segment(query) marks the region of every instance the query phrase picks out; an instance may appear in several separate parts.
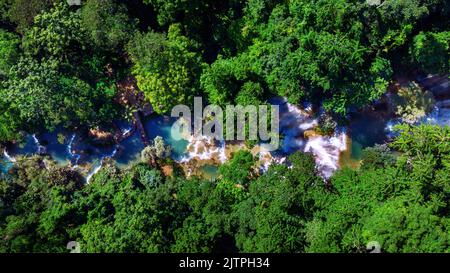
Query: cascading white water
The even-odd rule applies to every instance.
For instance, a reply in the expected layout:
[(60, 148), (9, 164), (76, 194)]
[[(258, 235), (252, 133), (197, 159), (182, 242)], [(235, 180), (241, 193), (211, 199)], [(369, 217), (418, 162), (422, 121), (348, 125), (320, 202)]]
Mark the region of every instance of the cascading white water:
[(3, 154), (7, 161), (14, 163), (16, 162), (16, 159), (14, 157), (10, 156), (6, 150), (7, 149), (4, 149)]
[(122, 136), (126, 136), (128, 133), (132, 131), (132, 128), (128, 128), (126, 129), (122, 132)]
[[(296, 106), (289, 103), (284, 99), (280, 98), (276, 98), (277, 102), (280, 106), (280, 130), (283, 136), (283, 140), (280, 148), (285, 155), (297, 151), (310, 152), (314, 155), (318, 170), (324, 178), (329, 178), (339, 167), (339, 154), (346, 149), (347, 137), (344, 129), (339, 129), (338, 132), (331, 136), (325, 136), (319, 135), (313, 132), (314, 127), (318, 125), (318, 121), (309, 114), (310, 111), (303, 110)], [(188, 163), (192, 161), (199, 161), (220, 163), (224, 163), (228, 159), (226, 155), (227, 146), (224, 141), (218, 143), (211, 138), (203, 136), (198, 139), (191, 135), (187, 149), (187, 153), (178, 163)], [(272, 153), (258, 151), (256, 147), (254, 154), (258, 154), (261, 164), (261, 171), (266, 171), (271, 164), (283, 164), (286, 160), (286, 156), (278, 156)], [(305, 132), (309, 130), (314, 133), (309, 136), (305, 136)]]
[(317, 120), (311, 118), (307, 112), (303, 111), (299, 108), (291, 104), (284, 100), (284, 106), (282, 103), (281, 108), (282, 110), (286, 109), (286, 111), (281, 111), (280, 116), (280, 128), (284, 138), (282, 143), (281, 149), (286, 153), (301, 149), (305, 145), (304, 132), (313, 128), (318, 124)]
[[(86, 177), (86, 182), (89, 183), (93, 176), (100, 171), (103, 165), (104, 160), (107, 158), (113, 158), (117, 153), (119, 146), (120, 145), (116, 145), (111, 153), (112, 154), (102, 155), (100, 159), (98, 164), (96, 164), (94, 168), (90, 171)], [(72, 147), (76, 136), (77, 135), (73, 134), (68, 144), (67, 149), (69, 154), (74, 160), (74, 164), (73, 169), (76, 168), (80, 158), (79, 154), (74, 153)], [(129, 128), (123, 131), (122, 134), (124, 136), (130, 132), (133, 129)]]
[(80, 158), (80, 155), (73, 152), (72, 146), (73, 146), (74, 141), (77, 135), (73, 134), (67, 146), (67, 151), (70, 156), (71, 160), (73, 160), (73, 164), (72, 169), (74, 169), (78, 167), (78, 163)]
[(340, 132), (336, 132), (333, 136), (317, 136), (309, 138), (305, 145), (304, 152), (310, 152), (314, 155), (317, 166), (317, 168), (324, 178), (329, 178), (339, 167), (339, 157), (341, 152), (347, 150), (347, 136), (344, 129)]
[(76, 135), (74, 134), (73, 134), (67, 146), (68, 153), (71, 155), (72, 155), (72, 145), (75, 139)]
[(271, 153), (266, 151), (262, 151), (258, 153), (259, 157), (259, 161), (261, 162), (260, 169), (261, 172), (265, 172), (269, 169), (270, 165), (275, 164), (281, 164), (285, 163), (286, 159), (286, 157), (275, 157), (270, 154)]
[(226, 162), (228, 158), (227, 158), (226, 154), (225, 150), (226, 152), (226, 145), (225, 141), (222, 141), (220, 145), (219, 154), (219, 159), (221, 163), (222, 163)]
[(45, 147), (41, 145), (35, 134), (33, 134), (32, 137), (34, 141), (37, 148), (37, 153), (39, 154), (45, 151)]
[(102, 158), (99, 165), (94, 168), (87, 176), (86, 178), (86, 182), (88, 185), (91, 179), (95, 174), (99, 172), (102, 167), (103, 162), (103, 158)]
[(118, 148), (117, 146), (116, 146), (112, 153), (108, 156), (106, 157), (111, 158), (112, 158), (117, 154)]
[(107, 158), (112, 158), (117, 154), (118, 146), (116, 146), (112, 152), (111, 154), (102, 156), (98, 165), (94, 167), (92, 171), (88, 173), (87, 177), (86, 178), (86, 182), (88, 185), (90, 181), (94, 175), (98, 173), (101, 169), (103, 165), (104, 160)]
[(178, 161), (181, 163), (187, 163), (193, 159), (200, 160), (215, 160), (223, 164), (227, 159), (226, 152), (226, 146), (225, 141), (221, 141), (217, 146), (215, 140), (210, 137), (203, 136), (197, 139), (193, 135), (189, 139), (189, 143), (187, 147), (187, 154)]
[[(303, 109), (294, 105), (290, 104), (283, 98), (276, 103), (280, 105), (280, 127), (282, 134), (282, 138), (280, 150), (275, 153), (260, 153), (261, 168), (264, 172), (271, 164), (280, 164), (285, 163), (286, 155), (296, 151), (311, 152), (314, 156), (319, 171), (324, 178), (330, 177), (333, 172), (339, 168), (339, 156), (342, 151), (346, 149), (347, 136), (345, 130), (340, 129), (335, 135), (327, 136), (319, 135), (314, 129), (318, 124), (318, 120), (313, 117), (311, 107)], [(230, 154), (236, 149), (240, 149), (241, 145), (233, 142), (215, 141), (206, 137), (198, 140), (191, 138), (185, 155), (177, 162), (182, 163), (187, 163), (189, 168), (210, 164), (218, 165), (227, 161)], [(433, 111), (420, 121), (440, 125), (450, 125), (450, 100), (442, 100), (437, 102)], [(76, 153), (78, 145), (77, 137), (74, 133), (67, 144), (67, 147), (63, 147), (62, 153), (66, 159), (68, 154), (70, 159), (75, 169), (80, 160), (81, 155)], [(93, 162), (95, 162), (86, 178), (88, 183), (93, 176), (100, 171), (105, 159), (109, 157), (115, 157), (118, 147), (116, 146), (113, 152), (109, 155), (101, 155)], [(392, 137), (396, 135), (391, 131), (394, 125), (402, 121), (398, 119), (392, 119), (387, 123), (386, 130), (387, 135)], [(12, 157), (4, 149), (3, 154), (8, 166), (10, 162), (17, 161)], [(40, 143), (36, 135), (32, 135), (35, 143), (38, 148), (38, 154), (45, 148)], [(122, 131), (123, 136), (128, 135), (132, 128), (127, 128)], [(25, 154), (20, 148), (18, 154)], [(191, 166), (190, 161), (196, 161)], [(53, 149), (49, 145), (46, 149)], [(67, 148), (67, 152), (63, 151)]]
[(450, 100), (444, 100), (446, 101), (441, 101), (437, 102), (432, 112), (423, 119), (422, 122), (439, 125), (439, 126), (443, 126), (447, 125), (450, 126)]
[[(329, 178), (339, 167), (339, 157), (341, 152), (347, 150), (347, 136), (344, 128), (338, 128), (334, 134), (330, 136), (319, 135), (313, 131), (314, 127), (318, 125), (318, 120), (311, 117), (308, 111), (303, 110), (294, 105), (284, 101), (284, 106), (280, 105), (281, 109), (286, 109), (286, 111), (280, 114), (280, 126), (284, 139), (282, 146), (283, 152), (292, 152), (296, 151), (311, 152), (314, 156), (317, 165), (317, 169), (324, 178)], [(308, 135), (306, 131), (310, 131)]]

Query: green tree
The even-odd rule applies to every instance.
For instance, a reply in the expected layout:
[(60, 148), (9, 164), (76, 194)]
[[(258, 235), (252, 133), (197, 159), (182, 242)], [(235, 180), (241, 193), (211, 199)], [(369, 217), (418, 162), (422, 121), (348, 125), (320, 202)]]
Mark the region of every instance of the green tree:
[(112, 51), (117, 50), (119, 46), (125, 45), (133, 33), (135, 28), (135, 22), (129, 18), (127, 9), (124, 4), (119, 4), (114, 0), (89, 0), (83, 7), (81, 13), (82, 26), (87, 32), (92, 43), (100, 50), (108, 50)]
[(415, 36), (409, 50), (413, 65), (419, 65), (419, 68), (428, 73), (448, 73), (450, 70), (450, 31), (444, 32), (422, 32)]
[(137, 33), (128, 46), (128, 50), (134, 63), (133, 73), (136, 77), (138, 86), (144, 93), (146, 98), (150, 101), (154, 109), (158, 113), (166, 113), (174, 106), (178, 104), (190, 104), (193, 96), (199, 92), (198, 76), (202, 68), (201, 57), (198, 52), (197, 45), (186, 37), (181, 35), (181, 30), (179, 25), (172, 25), (167, 35), (151, 32), (145, 34)]
[(17, 61), (19, 57), (19, 48), (20, 42), (19, 37), (14, 34), (1, 29), (0, 30), (0, 77), (8, 74), (10, 69)]
[[(58, 125), (62, 125), (67, 127), (79, 124), (96, 124), (107, 121), (111, 117), (110, 98), (108, 93), (101, 89), (93, 89), (89, 84), (78, 78), (69, 75), (65, 76), (60, 74), (59, 62), (52, 59), (39, 62), (29, 58), (21, 58), (17, 65), (13, 66), (11, 70), (10, 77), (5, 84), (6, 88), (1, 92), (10, 116), (15, 116), (22, 130), (32, 131), (43, 125), (48, 129), (53, 129)], [(105, 108), (110, 110), (108, 115), (103, 114)]]
[(268, 172), (250, 184), (248, 198), (241, 202), (236, 208), (236, 214), (239, 224), (236, 234), (236, 243), (240, 250), (244, 252), (302, 252), (306, 246), (305, 237), (305, 226), (308, 220), (312, 218), (312, 213), (315, 209), (316, 205), (314, 198), (320, 190), (323, 184), (321, 180), (316, 174), (314, 160), (310, 154), (295, 153), (289, 159), (293, 164), (291, 169), (284, 165), (276, 165), (269, 168)]
[(88, 187), (84, 188), (82, 197), (78, 201), (78, 206), (87, 221), (80, 228), (81, 237), (80, 242), (82, 252), (167, 252), (172, 241), (173, 228), (177, 226), (176, 222), (182, 213), (174, 196), (174, 184), (169, 181), (165, 183), (159, 171), (153, 171), (144, 166), (139, 165), (126, 173), (121, 173), (112, 166), (107, 166), (94, 176)]
[(236, 184), (241, 184), (239, 185), (247, 186), (250, 181), (255, 175), (255, 160), (250, 152), (246, 151), (237, 151), (233, 156), (229, 163), (225, 163), (219, 167), (219, 171), (222, 176), (223, 180)]
[(233, 214), (234, 207), (245, 198), (245, 193), (243, 187), (238, 187), (235, 183), (226, 181), (225, 180), (212, 182), (195, 179), (184, 181), (177, 195), (178, 199), (186, 209), (184, 210), (189, 212), (183, 220), (182, 226), (174, 231), (174, 243), (172, 246), (172, 252), (190, 252), (205, 253), (216, 252), (233, 252), (237, 250), (233, 236), (236, 226), (235, 218)]
[(80, 189), (84, 179), (76, 172), (68, 168), (62, 168), (51, 165), (48, 169), (42, 168), (42, 164), (46, 164), (38, 157), (19, 158), (14, 169), (13, 179), (3, 184), (0, 198), (2, 204), (6, 205), (0, 218), (0, 229), (2, 236), (0, 247), (0, 252), (66, 252), (66, 246), (76, 233), (76, 228), (79, 224), (72, 204), (76, 191)]
[(80, 18), (80, 14), (69, 10), (67, 3), (60, 3), (47, 12), (41, 13), (34, 18), (34, 26), (26, 32), (23, 41), (23, 45), (25, 52), (37, 57), (42, 58), (44, 57), (49, 58), (51, 57), (56, 59), (63, 60), (67, 59), (70, 55), (76, 53), (80, 49), (84, 47), (85, 35), (85, 31), (82, 27), (82, 22)]
[(434, 214), (432, 208), (427, 207), (416, 203), (409, 205), (407, 200), (401, 200), (393, 199), (374, 209), (373, 215), (367, 219), (363, 227), (363, 236), (368, 241), (375, 241), (379, 242), (383, 252), (400, 253), (398, 252), (415, 253), (426, 253), (443, 252), (447, 251), (450, 238), (448, 227), (445, 227), (445, 219)]
[(449, 160), (448, 156), (450, 132), (450, 128), (426, 125), (416, 126), (404, 125), (397, 128), (401, 132), (391, 145), (400, 153), (394, 165), (373, 165), (357, 170), (344, 169), (332, 177), (332, 189), (324, 200), (323, 209), (315, 212), (314, 219), (307, 224), (307, 240), (309, 244), (307, 250), (311, 252), (363, 252), (367, 243), (371, 241), (379, 241), (384, 252), (448, 252), (448, 217), (449, 183), (448, 177)]
[(35, 17), (43, 11), (45, 11), (51, 8), (54, 1), (52, 0), (5, 0), (9, 2), (9, 7), (7, 15), (11, 22), (15, 23), (17, 26), (17, 30), (21, 33), (25, 33), (29, 27), (33, 24)]
[(168, 0), (144, 0), (143, 2), (151, 5), (156, 13), (157, 20), (160, 26), (166, 27), (172, 24), (179, 24), (183, 26), (186, 31), (186, 36), (199, 42), (203, 45), (206, 60), (213, 60), (216, 56), (218, 52), (229, 55), (234, 53), (242, 44), (240, 32), (240, 18), (242, 15), (242, 10), (245, 5), (245, 1), (239, 0), (221, 1), (223, 2), (204, 0), (193, 1)]
[[(0, 29), (0, 94), (4, 94), (4, 91), (7, 87), (3, 81), (6, 80), (10, 72), (11, 67), (16, 64), (19, 58), (20, 54), (19, 49), (20, 41), (16, 35), (12, 33)], [(0, 141), (10, 141), (18, 138), (18, 122), (16, 119), (16, 113), (10, 112), (10, 106), (3, 95), (0, 99)]]
[[(335, 0), (333, 1), (293, 1), (272, 6), (253, 1), (247, 3), (257, 6), (244, 8), (243, 36), (252, 37), (252, 42), (235, 56), (227, 58), (219, 58), (201, 75), (202, 86), (213, 102), (221, 104), (231, 103), (239, 91), (247, 81), (260, 83), (266, 93), (286, 96), (292, 104), (305, 100), (322, 105), (327, 111), (345, 115), (349, 108), (362, 106), (380, 97), (385, 91), (392, 74), (390, 61), (378, 50), (377, 45), (369, 44), (363, 18), (359, 17), (369, 8), (363, 5), (356, 5), (345, 0)], [(250, 31), (245, 27), (255, 24), (254, 19), (259, 23), (258, 27)], [(254, 14), (255, 10), (263, 10), (260, 17)]]
[(11, 113), (10, 110), (7, 105), (5, 105), (3, 101), (0, 100), (0, 112), (1, 110), (0, 119), (0, 141), (3, 142), (11, 141), (15, 140), (20, 139), (19, 130), (20, 123), (16, 120), (16, 115), (15, 113)]
[(391, 151), (387, 145), (380, 145), (376, 144), (375, 146), (366, 148), (362, 151), (362, 164), (361, 168), (366, 169), (377, 168), (383, 168), (393, 166), (395, 162), (395, 158)]
[(211, 65), (205, 68), (200, 79), (202, 88), (208, 96), (210, 102), (214, 104), (225, 106), (226, 104), (241, 103), (247, 103), (251, 101), (257, 101), (258, 98), (263, 98), (264, 94), (261, 86), (258, 82), (258, 77), (252, 70), (251, 65), (252, 60), (246, 59), (247, 56), (241, 55), (240, 56), (226, 59), (220, 57)]

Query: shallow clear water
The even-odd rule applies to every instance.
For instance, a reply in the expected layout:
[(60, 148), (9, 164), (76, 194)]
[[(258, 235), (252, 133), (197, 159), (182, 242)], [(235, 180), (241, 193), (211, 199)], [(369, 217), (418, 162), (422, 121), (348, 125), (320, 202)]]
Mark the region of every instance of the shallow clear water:
[(177, 119), (166, 116), (158, 116), (156, 117), (150, 118), (145, 121), (144, 126), (149, 140), (153, 140), (156, 136), (160, 136), (164, 139), (165, 143), (172, 147), (172, 157), (175, 159), (180, 159), (185, 152), (189, 141), (183, 139), (181, 140), (175, 140), (171, 135), (171, 128), (173, 124)]
[[(273, 157), (279, 159), (296, 151), (312, 152), (315, 156), (319, 169), (324, 176), (330, 176), (339, 166), (339, 158), (348, 143), (345, 157), (351, 161), (359, 161), (363, 149), (378, 144), (384, 143), (392, 136), (391, 125), (396, 123), (394, 119), (387, 120), (379, 113), (365, 114), (357, 113), (351, 115), (348, 128), (342, 128), (343, 131), (332, 136), (323, 136), (317, 135), (306, 138), (305, 133), (317, 124), (317, 120), (299, 108), (289, 104), (282, 98), (274, 98), (270, 103), (280, 105), (280, 128), (283, 138), (280, 149), (271, 153)], [(144, 147), (140, 134), (137, 130), (118, 145), (97, 145), (73, 132), (59, 128), (55, 131), (33, 136), (27, 136), (22, 143), (6, 147), (8, 154), (12, 159), (19, 155), (32, 155), (40, 152), (48, 154), (61, 165), (71, 164), (72, 166), (87, 164), (91, 166), (90, 175), (100, 168), (104, 158), (112, 156), (119, 167), (128, 166), (131, 162), (139, 160), (140, 154)], [(181, 161), (188, 156), (187, 149), (189, 142), (185, 140), (175, 140), (171, 135), (171, 128), (176, 119), (165, 116), (152, 116), (143, 120), (145, 131), (150, 142), (157, 136), (163, 137), (165, 143), (172, 147), (172, 156), (176, 161)], [(438, 104), (434, 111), (421, 121), (442, 125), (450, 125), (450, 102)], [(217, 167), (212, 165), (206, 165), (200, 171), (208, 180), (217, 177)], [(0, 172), (5, 173), (12, 167), (13, 163), (7, 157), (0, 155)], [(124, 134), (133, 128), (130, 123), (125, 121), (119, 121), (117, 125)]]
[(386, 142), (388, 138), (388, 131), (387, 129), (388, 125), (388, 121), (384, 119), (379, 115), (371, 114), (373, 115), (368, 114), (364, 115), (359, 113), (352, 115), (351, 120), (348, 127), (348, 136), (351, 140), (349, 150), (350, 148), (351, 158), (356, 159), (360, 159), (362, 154), (362, 149), (373, 146), (376, 144), (381, 144)]
[[(70, 164), (75, 165), (88, 164), (92, 165), (91, 173), (99, 166), (105, 157), (113, 157), (119, 167), (123, 167), (139, 159), (140, 153), (144, 148), (144, 144), (138, 131), (136, 131), (130, 136), (117, 145), (97, 145), (73, 132), (59, 128), (54, 131), (34, 136), (29, 134), (22, 143), (7, 147), (8, 154), (13, 158), (20, 155), (30, 155), (42, 152), (51, 156), (58, 164), (65, 165)], [(180, 158), (185, 151), (188, 144), (186, 140), (177, 141), (171, 137), (171, 126), (175, 120), (169, 117), (159, 116), (147, 118), (143, 120), (148, 139), (151, 141), (157, 136), (161, 136), (167, 144), (172, 146), (172, 154), (175, 159)], [(12, 167), (12, 163), (3, 156), (0, 159), (0, 171), (5, 173)], [(123, 134), (131, 129), (131, 123), (122, 121), (117, 123)]]
[(206, 165), (202, 167), (200, 171), (201, 171), (203, 178), (210, 180), (213, 180), (219, 177), (218, 168), (217, 166), (211, 165)]
[(9, 161), (4, 159), (5, 158), (0, 158), (0, 173), (7, 173), (9, 169), (13, 166), (13, 163)]

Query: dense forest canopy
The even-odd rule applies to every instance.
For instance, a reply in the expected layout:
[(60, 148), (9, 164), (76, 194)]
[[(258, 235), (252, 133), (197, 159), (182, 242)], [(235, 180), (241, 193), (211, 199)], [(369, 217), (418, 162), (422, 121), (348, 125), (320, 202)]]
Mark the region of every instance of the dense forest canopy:
[[(129, 117), (137, 109), (119, 102), (118, 83), (131, 78), (157, 114), (168, 114), (176, 104), (192, 104), (194, 96), (202, 96), (211, 103), (223, 106), (229, 104), (255, 105), (264, 104), (274, 96), (286, 97), (290, 103), (297, 105), (307, 102), (339, 121), (345, 120), (347, 114), (379, 100), (396, 77), (407, 77), (418, 73), (448, 75), (450, 71), (450, 1), (442, 0), (236, 0), (222, 1), (206, 0), (190, 1), (168, 0), (84, 0), (81, 6), (69, 6), (66, 0), (0, 0), (0, 145), (19, 141), (26, 134), (53, 130), (59, 127), (84, 130), (98, 126), (108, 126), (112, 121)], [(402, 125), (398, 127), (399, 135), (389, 144), (365, 149), (360, 168), (342, 168), (325, 183), (318, 173), (312, 154), (297, 152), (289, 157), (290, 166), (278, 164), (261, 174), (256, 169), (254, 155), (241, 150), (219, 168), (220, 177), (211, 181), (196, 177), (186, 178), (178, 167), (156, 147), (150, 147), (141, 161), (125, 169), (118, 169), (112, 163), (95, 175), (88, 186), (77, 170), (57, 165), (42, 156), (20, 157), (8, 175), (0, 175), (0, 252), (65, 252), (67, 241), (79, 241), (86, 252), (365, 252), (367, 241), (379, 241), (386, 252), (449, 252), (450, 228), (450, 127)], [(162, 171), (165, 165), (175, 165), (171, 176)], [(405, 110), (398, 115), (408, 115), (412, 111)]]

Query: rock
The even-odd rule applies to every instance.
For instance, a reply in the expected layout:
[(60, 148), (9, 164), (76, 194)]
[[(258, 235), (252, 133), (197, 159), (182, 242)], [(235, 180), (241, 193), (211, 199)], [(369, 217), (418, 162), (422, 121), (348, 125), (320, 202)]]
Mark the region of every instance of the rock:
[(310, 130), (305, 130), (304, 133), (304, 138), (309, 138), (321, 135), (313, 129)]
[(438, 99), (445, 99), (450, 98), (450, 84), (449, 75), (445, 75), (441, 76), (437, 75), (429, 75), (425, 77), (416, 78), (420, 86), (425, 90), (432, 92), (434, 96)]
[(173, 176), (173, 167), (169, 165), (166, 165), (162, 167), (162, 171), (163, 173), (166, 177), (169, 176)]
[(148, 116), (152, 114), (153, 112), (153, 106), (152, 108), (151, 104), (147, 103), (142, 107), (142, 112), (143, 116)]
[(94, 128), (89, 130), (89, 136), (94, 139), (95, 142), (102, 144), (109, 144), (114, 143), (114, 135), (110, 132), (102, 130), (98, 128)]

